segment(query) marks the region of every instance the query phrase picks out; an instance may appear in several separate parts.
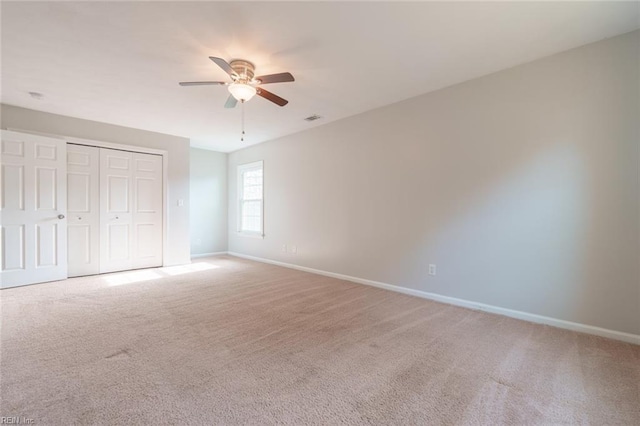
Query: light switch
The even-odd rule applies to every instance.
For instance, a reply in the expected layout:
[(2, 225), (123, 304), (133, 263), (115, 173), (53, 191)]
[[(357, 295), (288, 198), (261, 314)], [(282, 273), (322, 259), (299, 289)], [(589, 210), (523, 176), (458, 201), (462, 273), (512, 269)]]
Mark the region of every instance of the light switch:
[(184, 205), (184, 199), (178, 199), (177, 204), (179, 207), (183, 207)]

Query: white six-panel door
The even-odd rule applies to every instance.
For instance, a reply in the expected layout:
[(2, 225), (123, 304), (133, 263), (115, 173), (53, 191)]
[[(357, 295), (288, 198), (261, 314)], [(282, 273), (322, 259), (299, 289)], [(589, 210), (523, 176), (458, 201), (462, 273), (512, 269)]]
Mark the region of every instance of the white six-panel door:
[(0, 287), (4, 288), (22, 285), (63, 279), (67, 277), (66, 162), (66, 142), (62, 140), (2, 130), (0, 162), (1, 167), (0, 180), (0, 227), (1, 231), (0, 254), (1, 265), (0, 272)]
[(132, 213), (133, 193), (133, 175), (132, 152), (106, 149), (100, 149), (100, 235), (100, 273), (132, 269), (133, 263), (131, 248), (133, 244), (133, 217)]
[(143, 268), (159, 266), (163, 265), (163, 189), (163, 165), (162, 156), (149, 154), (133, 153), (134, 176), (133, 205), (133, 233), (134, 237), (133, 258), (133, 268)]
[(96, 147), (70, 144), (67, 147), (67, 191), (68, 259), (68, 273), (69, 277), (97, 274), (100, 272), (99, 243), (100, 224), (99, 173), (99, 165), (100, 149)]
[(163, 204), (162, 185), (162, 156), (136, 153), (109, 149), (100, 149), (100, 273), (148, 267), (162, 266), (162, 208)]

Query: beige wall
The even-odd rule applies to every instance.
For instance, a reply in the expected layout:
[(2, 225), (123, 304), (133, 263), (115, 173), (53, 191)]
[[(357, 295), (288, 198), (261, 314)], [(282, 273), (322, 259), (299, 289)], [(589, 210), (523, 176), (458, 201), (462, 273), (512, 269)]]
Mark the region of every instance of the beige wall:
[[(640, 335), (640, 217), (639, 204), (640, 32), (636, 31), (333, 123), (229, 154), (229, 251), (246, 254), (609, 329)], [(265, 239), (244, 238), (236, 233), (236, 165), (264, 159), (265, 177)], [(298, 254), (282, 253), (282, 244), (297, 244)], [(437, 264), (437, 276), (427, 275), (428, 263)]]
[(227, 154), (203, 149), (191, 148), (190, 153), (190, 191), (191, 201), (190, 206), (191, 254), (194, 255), (227, 251)]
[[(168, 191), (168, 264), (182, 264), (190, 262), (189, 227), (189, 139), (70, 117), (31, 110), (2, 104), (1, 108), (0, 127), (9, 128), (116, 143), (166, 150), (169, 154), (168, 177), (169, 182)], [(184, 207), (178, 206), (178, 199), (184, 199)]]

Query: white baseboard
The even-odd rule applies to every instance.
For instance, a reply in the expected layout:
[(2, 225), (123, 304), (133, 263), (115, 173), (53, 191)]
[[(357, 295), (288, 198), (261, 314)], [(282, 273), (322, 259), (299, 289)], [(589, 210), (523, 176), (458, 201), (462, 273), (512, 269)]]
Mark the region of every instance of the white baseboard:
[(226, 254), (242, 258), (308, 272), (352, 282), (376, 287), (400, 293), (471, 309), (483, 311), (522, 320), (604, 337), (640, 345), (640, 335), (616, 331), (588, 325), (529, 313), (456, 298), (375, 281), (341, 274), (311, 268), (234, 252), (230, 252)]
[(229, 253), (225, 251), (222, 251), (220, 252), (203, 253), (197, 254), (193, 254), (191, 255), (191, 259), (194, 259), (208, 257), (223, 255), (225, 255)]

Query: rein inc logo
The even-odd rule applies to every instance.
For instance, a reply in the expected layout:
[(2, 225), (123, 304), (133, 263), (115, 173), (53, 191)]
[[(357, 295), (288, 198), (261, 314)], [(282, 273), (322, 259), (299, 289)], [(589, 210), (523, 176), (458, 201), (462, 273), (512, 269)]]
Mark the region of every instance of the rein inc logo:
[(5, 425), (3, 424), (10, 425), (26, 425), (35, 424), (35, 420), (31, 418), (16, 416), (3, 416), (1, 417), (0, 418), (0, 424)]

